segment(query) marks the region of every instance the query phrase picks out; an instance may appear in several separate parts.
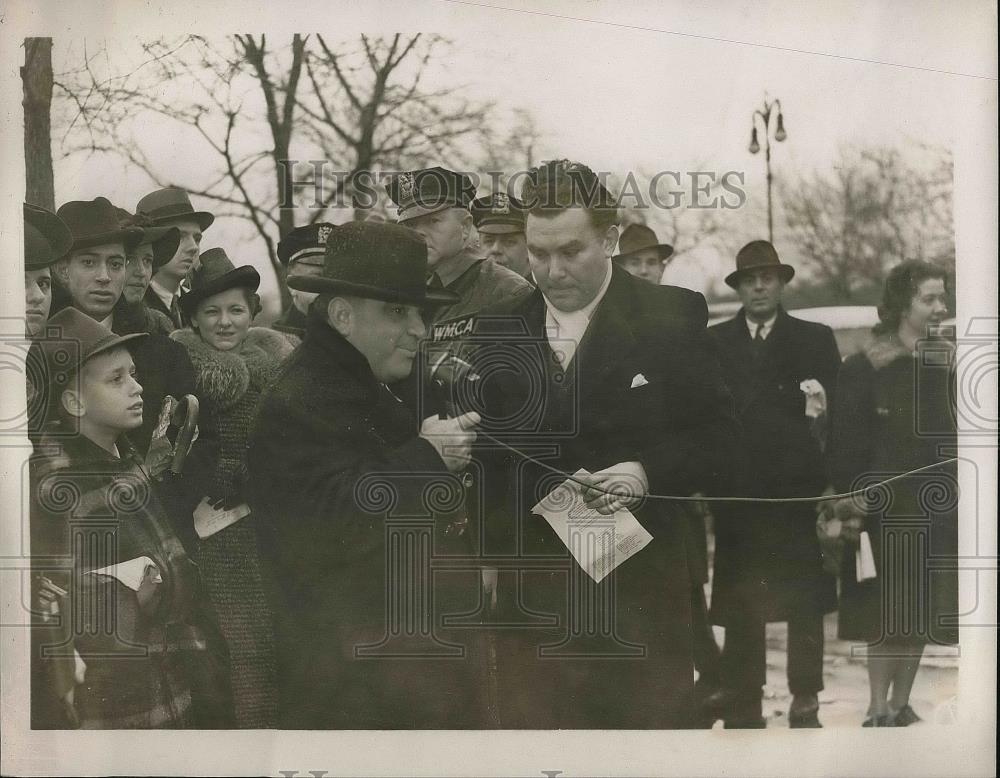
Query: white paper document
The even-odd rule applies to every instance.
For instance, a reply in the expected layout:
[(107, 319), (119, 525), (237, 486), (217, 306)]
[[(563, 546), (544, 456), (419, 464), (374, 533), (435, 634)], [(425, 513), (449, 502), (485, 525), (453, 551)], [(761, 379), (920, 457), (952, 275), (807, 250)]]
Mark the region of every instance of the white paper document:
[(213, 535), (239, 521), (249, 515), (251, 511), (246, 502), (229, 509), (217, 509), (212, 507), (208, 497), (204, 497), (196, 508), (193, 514), (195, 530), (200, 539), (204, 539)]
[(859, 546), (856, 552), (856, 579), (858, 583), (868, 580), (876, 578), (877, 576), (873, 552), (869, 534), (865, 531), (861, 531), (859, 539)]
[[(581, 567), (595, 582), (599, 582), (609, 573), (647, 545), (653, 538), (629, 511), (623, 508), (612, 515), (603, 515), (585, 505), (580, 484), (568, 478), (534, 507), (532, 512), (545, 518)], [(573, 474), (576, 478), (589, 473), (582, 469)]]
[[(134, 591), (138, 591), (149, 567), (155, 567), (153, 560), (147, 556), (141, 556), (127, 561), (87, 572), (92, 575), (103, 575), (113, 577)], [(162, 581), (157, 573), (153, 583), (158, 583)]]

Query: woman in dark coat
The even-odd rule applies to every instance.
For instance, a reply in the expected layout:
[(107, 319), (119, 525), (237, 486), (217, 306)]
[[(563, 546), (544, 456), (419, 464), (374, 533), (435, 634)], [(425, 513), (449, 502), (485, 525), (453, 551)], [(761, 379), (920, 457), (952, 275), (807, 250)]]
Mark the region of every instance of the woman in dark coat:
[[(957, 478), (953, 462), (870, 491), (864, 500), (843, 499), (834, 506), (849, 544), (842, 566), (839, 632), (842, 639), (868, 642), (868, 665), (871, 699), (865, 726), (904, 726), (919, 720), (909, 704), (910, 693), (925, 644), (957, 644), (958, 583), (955, 567), (946, 563), (957, 554)], [(861, 351), (847, 360), (841, 370), (832, 427), (832, 472), (838, 493), (948, 459), (956, 447), (953, 384), (953, 344), (927, 335), (947, 315), (945, 270), (922, 262), (905, 262), (892, 270), (887, 278), (874, 339)], [(876, 577), (859, 574), (855, 550), (860, 547), (862, 530), (871, 541)]]
[[(201, 404), (200, 427), (219, 442), (219, 460), (208, 480), (208, 494), (195, 513), (195, 529), (200, 538), (197, 558), (230, 649), (238, 727), (244, 728), (269, 728), (276, 725), (274, 681), (273, 623), (262, 589), (256, 535), (243, 492), (245, 477), (244, 455), (249, 428), (261, 392), (294, 348), (280, 332), (249, 326), (258, 307), (256, 292), (260, 277), (251, 266), (235, 268), (220, 248), (203, 253), (201, 266), (193, 278), (191, 291), (181, 300), (192, 327), (173, 332), (171, 337), (186, 348), (196, 371), (196, 392)], [(204, 521), (211, 513), (223, 520), (209, 529)], [(223, 513), (237, 520), (227, 526)]]

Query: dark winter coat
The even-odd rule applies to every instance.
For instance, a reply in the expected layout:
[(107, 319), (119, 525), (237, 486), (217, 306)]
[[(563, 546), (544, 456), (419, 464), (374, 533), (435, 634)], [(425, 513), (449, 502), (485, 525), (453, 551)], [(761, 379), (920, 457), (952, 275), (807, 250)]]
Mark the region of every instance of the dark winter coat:
[[(864, 523), (873, 547), (877, 578), (857, 583), (854, 548), (845, 553), (842, 572), (839, 631), (842, 639), (868, 641), (880, 639), (908, 643), (958, 643), (957, 508), (959, 495), (955, 462), (886, 485), (868, 504)], [(905, 349), (895, 336), (882, 335), (844, 362), (841, 372), (832, 422), (832, 472), (838, 493), (956, 456), (954, 346), (946, 340), (922, 341), (916, 355)]]
[[(471, 608), (478, 592), (476, 573), (436, 571), (432, 581), (400, 560), (399, 555), (455, 552), (451, 542), (461, 530), (440, 524), (440, 507), (455, 494), (456, 482), (431, 444), (417, 436), (418, 422), (384, 385), (377, 382), (364, 356), (318, 318), (309, 322), (305, 338), (262, 398), (248, 447), (248, 492), (261, 540), (261, 548), (275, 603), (280, 721), (285, 728), (475, 728), (481, 726), (477, 659), (465, 644), (474, 640), (468, 631), (445, 630), (441, 627), (443, 616)], [(415, 574), (421, 581), (414, 590), (405, 588)], [(407, 533), (415, 545), (396, 544)], [(389, 623), (387, 606), (395, 616)]]
[[(217, 613), (230, 649), (238, 727), (242, 728), (268, 728), (276, 726), (275, 666), (272, 616), (263, 589), (253, 514), (199, 542), (196, 558)], [(232, 506), (245, 502), (245, 461), (246, 443), (256, 406), (264, 387), (276, 376), (284, 360), (292, 353), (292, 344), (281, 334), (266, 328), (251, 327), (239, 350), (219, 351), (208, 345), (191, 329), (176, 330), (171, 337), (186, 349), (195, 368), (197, 391), (201, 404), (200, 429), (219, 442), (218, 464), (207, 480), (209, 496)]]
[[(795, 497), (820, 495), (829, 483), (824, 457), (810, 418), (805, 415), (806, 400), (799, 383), (810, 378), (819, 381), (827, 393), (828, 409), (834, 400), (840, 356), (830, 327), (797, 319), (779, 308), (773, 328), (765, 341), (762, 360), (756, 362), (743, 310), (730, 320), (711, 327), (708, 331), (718, 346), (720, 361), (733, 394), (742, 431), (739, 447), (739, 461), (733, 494), (755, 497)], [(787, 620), (791, 615), (824, 613), (836, 609), (835, 579), (824, 572), (815, 527), (815, 503), (768, 504), (714, 503), (716, 544), (712, 599), (712, 620), (723, 625), (736, 614), (752, 609), (768, 621)]]
[[(55, 657), (72, 655), (74, 647), (86, 664), (85, 681), (75, 689), (75, 706), (82, 728), (228, 728), (234, 725), (226, 649), (196, 568), (179, 542), (136, 453), (123, 436), (118, 443), (120, 460), (82, 436), (45, 436), (31, 464), (31, 530), (34, 573), (44, 575), (69, 592), (59, 609), (72, 642), (55, 647)], [(158, 584), (159, 602), (141, 609), (136, 592), (114, 577), (89, 572), (144, 556), (154, 561), (163, 583)], [(56, 665), (35, 655), (33, 674), (43, 676)], [(36, 695), (43, 695), (46, 684), (34, 683)]]
[(597, 584), (584, 573), (546, 521), (530, 509), (579, 467), (594, 472), (628, 460), (642, 462), (652, 494), (685, 496), (724, 488), (736, 433), (730, 398), (705, 329), (707, 310), (703, 296), (680, 288), (650, 285), (615, 267), (610, 284), (566, 373), (557, 368), (544, 331), (545, 303), (540, 291), (483, 312), (476, 361), (485, 400), (483, 432), (543, 460), (545, 467), (479, 436), (484, 488), (483, 553), (500, 566), (497, 621), (517, 628), (498, 626), (493, 633), (498, 664), (497, 704), (501, 728), (668, 728), (685, 726), (689, 712), (682, 703), (692, 691), (691, 584), (686, 545), (689, 518), (685, 509), (651, 498), (633, 512), (654, 540)]

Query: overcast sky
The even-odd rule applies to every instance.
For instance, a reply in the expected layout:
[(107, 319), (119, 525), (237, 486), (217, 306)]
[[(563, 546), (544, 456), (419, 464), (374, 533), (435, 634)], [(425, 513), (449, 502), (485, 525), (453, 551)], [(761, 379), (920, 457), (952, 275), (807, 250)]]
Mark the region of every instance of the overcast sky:
[[(764, 156), (747, 153), (753, 110), (761, 105), (765, 91), (782, 102), (788, 139), (774, 148), (774, 176), (791, 179), (812, 170), (829, 170), (844, 145), (891, 145), (910, 149), (922, 142), (950, 149), (962, 128), (954, 124), (959, 102), (991, 82), (995, 94), (995, 61), (968, 44), (975, 25), (975, 4), (934, 5), (914, 2), (736, 5), (724, 9), (664, 3), (619, 4), (612, 10), (607, 3), (506, 3), (522, 10), (485, 10), (481, 5), (444, 0), (396, 6), (398, 28), (439, 29), (455, 41), (451, 60), (428, 86), (466, 84), (468, 96), (495, 102), (504, 109), (525, 108), (534, 116), (543, 137), (537, 157), (573, 157), (600, 169), (618, 172), (697, 169), (745, 171), (749, 206), (731, 219), (756, 220), (764, 236)], [(143, 174), (126, 173), (106, 160), (56, 162), (57, 201), (104, 195), (130, 209), (150, 184)], [(670, 269), (666, 279), (704, 290), (732, 259), (701, 254)], [(162, 137), (161, 156), (184, 176), (196, 178), (210, 158), (171, 142), (172, 133), (166, 124), (149, 127), (150, 137)], [(251, 232), (239, 221), (221, 220), (205, 236), (205, 246), (240, 247)], [(105, 45), (121, 57), (138, 56), (137, 38), (126, 35), (86, 37), (90, 49)], [(55, 37), (56, 71), (78, 56), (84, 35)], [(300, 13), (296, 30), (324, 32), (331, 41), (350, 36), (351, 24), (338, 24), (331, 31), (316, 21), (304, 27)], [(267, 269), (259, 244), (235, 251), (242, 259)], [(367, 20), (358, 13), (355, 29), (378, 31), (388, 20)], [(274, 46), (286, 32), (268, 29)]]

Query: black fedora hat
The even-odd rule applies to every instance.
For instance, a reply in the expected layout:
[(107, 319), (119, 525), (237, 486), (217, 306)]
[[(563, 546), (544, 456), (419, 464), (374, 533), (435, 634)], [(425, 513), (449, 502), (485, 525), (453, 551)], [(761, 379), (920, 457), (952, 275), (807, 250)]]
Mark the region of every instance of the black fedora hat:
[(133, 227), (142, 230), (143, 234), (142, 238), (137, 245), (150, 244), (153, 252), (153, 268), (154, 272), (171, 260), (176, 253), (180, 240), (180, 232), (176, 227), (164, 226), (154, 226), (150, 218), (140, 215), (133, 215), (124, 209), (116, 207), (120, 225), (124, 227)]
[(138, 203), (136, 207), (136, 213), (146, 216), (152, 220), (153, 224), (160, 225), (167, 222), (185, 219), (191, 219), (198, 223), (202, 230), (207, 229), (215, 220), (214, 214), (204, 211), (195, 211), (188, 194), (184, 189), (169, 187), (157, 190), (144, 196)]
[(640, 251), (648, 249), (655, 249), (661, 261), (668, 259), (674, 252), (672, 245), (660, 243), (654, 231), (646, 225), (635, 223), (626, 227), (621, 234), (618, 244), (618, 254), (612, 257), (616, 260), (622, 260)]
[(214, 248), (206, 251), (200, 255), (200, 265), (191, 278), (191, 290), (179, 297), (179, 305), (188, 316), (192, 315), (199, 302), (221, 292), (236, 288), (245, 288), (253, 292), (257, 291), (261, 280), (258, 271), (251, 265), (235, 267), (223, 248)]
[(117, 209), (105, 197), (98, 197), (91, 201), (71, 201), (64, 204), (57, 210), (57, 216), (64, 222), (71, 232), (73, 240), (69, 252), (85, 248), (114, 243), (122, 243), (126, 251), (130, 250), (141, 243), (143, 233), (140, 229), (132, 227), (123, 227), (119, 224)]
[(786, 283), (795, 275), (795, 268), (781, 262), (776, 250), (770, 242), (763, 240), (757, 240), (749, 243), (739, 250), (736, 259), (737, 269), (725, 277), (725, 283), (733, 288), (737, 287), (740, 277), (749, 272), (764, 268), (776, 268)]
[(459, 296), (450, 291), (428, 289), (426, 281), (428, 273), (426, 242), (414, 230), (398, 224), (369, 222), (350, 222), (337, 228), (327, 237), (325, 261), (322, 274), (313, 276), (294, 276), (287, 280), (289, 288), (309, 292), (353, 295), (361, 297), (417, 305), (448, 304), (458, 302)]
[(68, 252), (73, 241), (73, 236), (66, 224), (54, 213), (38, 206), (24, 203), (23, 208), (25, 251), (25, 270), (38, 270), (51, 266)]

